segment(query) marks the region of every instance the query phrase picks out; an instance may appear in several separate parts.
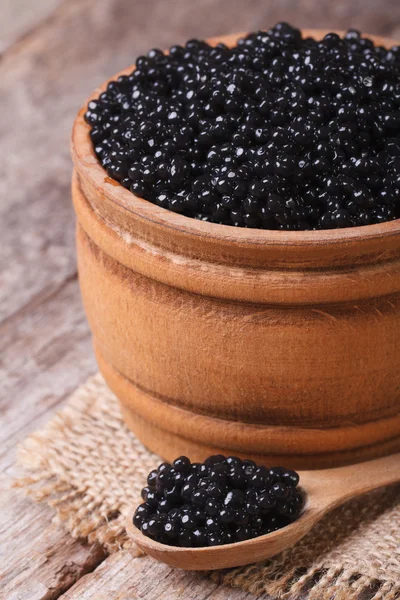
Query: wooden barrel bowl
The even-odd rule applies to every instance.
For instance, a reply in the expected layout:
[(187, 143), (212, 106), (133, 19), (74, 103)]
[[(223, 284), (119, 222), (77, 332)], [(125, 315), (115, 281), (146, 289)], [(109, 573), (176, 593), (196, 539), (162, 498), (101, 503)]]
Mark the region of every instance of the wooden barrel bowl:
[[(234, 454), (268, 464), (282, 464), (296, 468), (318, 468), (360, 461), (400, 450), (400, 220), (375, 225), (338, 230), (289, 232), (237, 228), (195, 220), (171, 212), (135, 196), (107, 176), (93, 152), (83, 106), (75, 122), (71, 141), (75, 167), (72, 190), (78, 223), (77, 240), (79, 275), (83, 301), (93, 335), (97, 361), (107, 383), (119, 398), (127, 424), (149, 449), (170, 460), (183, 453), (198, 461), (213, 453)], [(233, 45), (238, 35), (214, 39)], [(395, 42), (375, 38), (376, 43), (391, 45)], [(92, 99), (105, 89), (107, 82), (92, 95)], [(320, 38), (325, 32), (305, 32)]]

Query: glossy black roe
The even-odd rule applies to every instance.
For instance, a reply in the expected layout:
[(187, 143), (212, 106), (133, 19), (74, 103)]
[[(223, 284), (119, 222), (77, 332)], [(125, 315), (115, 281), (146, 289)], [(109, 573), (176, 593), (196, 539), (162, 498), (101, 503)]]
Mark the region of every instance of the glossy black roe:
[[(398, 46), (385, 51), (352, 29), (342, 38), (331, 32), (322, 40), (303, 39), (299, 30), (285, 23), (279, 23), (270, 30), (252, 33), (229, 49), (223, 43), (214, 48), (204, 42), (190, 39), (185, 46), (173, 46), (167, 56), (155, 48), (137, 59), (135, 71), (112, 82), (98, 98), (89, 102), (85, 116), (96, 156), (109, 175), (134, 194), (167, 209), (193, 218), (234, 226), (265, 229), (296, 230), (343, 228), (381, 223), (400, 217), (400, 50)], [(186, 534), (182, 539), (187, 545), (192, 538)], [(203, 539), (200, 531), (196, 539)]]
[(200, 547), (233, 543), (266, 534), (285, 526), (299, 517), (303, 507), (303, 494), (298, 488), (299, 476), (295, 471), (281, 467), (267, 468), (262, 466), (258, 467), (254, 461), (219, 455), (209, 456), (203, 463), (191, 463), (187, 457), (179, 457), (172, 464), (164, 463), (148, 474), (146, 487), (142, 491), (142, 498), (146, 501), (138, 507), (133, 518), (133, 523), (145, 535), (161, 543), (186, 547)]

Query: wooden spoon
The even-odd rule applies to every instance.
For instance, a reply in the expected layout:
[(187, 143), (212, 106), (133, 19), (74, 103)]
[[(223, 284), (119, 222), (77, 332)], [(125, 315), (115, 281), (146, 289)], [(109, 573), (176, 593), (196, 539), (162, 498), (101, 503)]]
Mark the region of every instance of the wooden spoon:
[(186, 548), (164, 545), (144, 536), (133, 524), (130, 518), (127, 524), (127, 531), (135, 543), (147, 554), (171, 566), (189, 570), (211, 570), (239, 566), (263, 560), (281, 552), (302, 538), (327, 512), (354, 497), (384, 486), (400, 481), (400, 453), (371, 461), (340, 468), (300, 472), (300, 480), (306, 499), (304, 510), (299, 519), (286, 527), (266, 535), (240, 542), (218, 546), (199, 548)]

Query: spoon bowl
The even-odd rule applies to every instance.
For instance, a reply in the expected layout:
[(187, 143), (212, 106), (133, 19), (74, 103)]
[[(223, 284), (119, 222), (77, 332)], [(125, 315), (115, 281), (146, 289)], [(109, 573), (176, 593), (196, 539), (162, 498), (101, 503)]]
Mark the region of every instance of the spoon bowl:
[(309, 532), (326, 513), (350, 499), (365, 493), (400, 481), (400, 454), (396, 454), (360, 464), (333, 469), (300, 472), (300, 479), (306, 498), (303, 512), (297, 520), (287, 526), (268, 534), (240, 542), (212, 547), (188, 548), (165, 545), (146, 537), (133, 525), (132, 518), (127, 521), (126, 529), (131, 538), (146, 554), (173, 567), (189, 570), (212, 570), (240, 566), (260, 561), (273, 556), (292, 546)]

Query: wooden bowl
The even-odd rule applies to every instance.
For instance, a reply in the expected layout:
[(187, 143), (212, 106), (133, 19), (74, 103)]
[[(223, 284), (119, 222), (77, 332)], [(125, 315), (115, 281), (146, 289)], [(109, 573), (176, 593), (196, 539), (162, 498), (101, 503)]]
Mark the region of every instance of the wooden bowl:
[[(369, 226), (327, 231), (282, 232), (237, 228), (190, 219), (161, 208), (135, 196), (107, 176), (93, 152), (83, 107), (74, 124), (71, 149), (75, 166), (72, 191), (78, 221), (77, 234), (79, 277), (84, 304), (93, 335), (97, 361), (108, 384), (118, 397), (127, 423), (148, 448), (170, 460), (183, 453), (195, 461), (218, 452), (254, 458), (261, 463), (283, 464), (297, 468), (320, 468), (364, 460), (400, 450), (400, 220)], [(237, 35), (217, 39), (233, 45)], [(395, 42), (374, 38), (379, 43), (389, 45)], [(312, 32), (317, 38), (326, 32)], [(104, 90), (106, 83), (91, 96)]]

